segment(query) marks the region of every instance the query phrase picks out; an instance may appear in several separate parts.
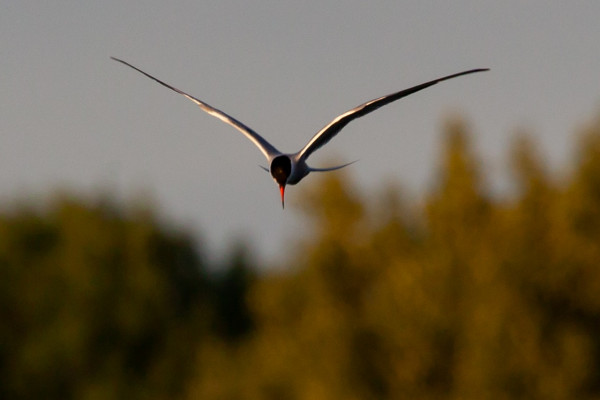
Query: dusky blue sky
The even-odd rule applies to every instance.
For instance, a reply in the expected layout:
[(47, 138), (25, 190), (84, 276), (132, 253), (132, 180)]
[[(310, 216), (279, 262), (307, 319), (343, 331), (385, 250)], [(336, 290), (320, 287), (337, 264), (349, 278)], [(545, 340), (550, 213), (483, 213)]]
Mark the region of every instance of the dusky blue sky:
[(193, 103), (108, 58), (120, 57), (165, 81), (233, 115), (264, 136), (282, 151), (297, 151), (318, 130), (337, 115), (369, 99), (465, 69), (488, 67), (493, 71), (450, 80), (385, 107), (354, 122), (309, 160), (313, 166), (330, 166), (332, 161), (361, 160), (346, 170), (362, 189), (374, 191), (391, 179), (417, 195), (424, 193), (434, 178), (443, 122), (451, 115), (463, 115), (471, 127), (475, 146), (488, 174), (501, 184), (507, 163), (507, 151), (517, 128), (532, 131), (549, 163), (558, 168), (570, 159), (577, 130), (600, 110), (600, 1), (513, 1), (253, 1), (66, 1), (46, 2), (26, 1), (3, 1), (0, 16), (0, 199), (5, 203), (24, 196), (44, 197), (59, 187), (88, 195), (108, 190), (121, 199), (149, 196), (163, 215), (190, 228), (218, 255), (235, 238), (246, 238), (264, 259), (293, 254), (293, 246), (304, 225), (297, 201), (318, 180), (312, 175), (286, 191), (286, 210), (282, 212), (278, 191), (270, 176), (257, 167), (265, 164), (262, 154), (236, 130), (199, 110)]

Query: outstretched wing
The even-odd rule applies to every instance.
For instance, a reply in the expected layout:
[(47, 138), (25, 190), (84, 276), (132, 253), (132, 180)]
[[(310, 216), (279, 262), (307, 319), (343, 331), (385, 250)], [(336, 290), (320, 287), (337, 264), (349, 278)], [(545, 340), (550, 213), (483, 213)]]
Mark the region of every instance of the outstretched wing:
[(368, 114), (383, 106), (445, 80), (451, 79), (460, 76), (478, 72), (487, 71), (490, 69), (474, 69), (454, 74), (440, 78), (388, 95), (369, 101), (340, 115), (314, 135), (306, 145), (299, 153), (299, 158), (304, 159), (308, 158), (312, 153), (327, 143), (345, 127), (350, 121)]
[(110, 58), (128, 66), (164, 86), (184, 96), (198, 105), (202, 110), (228, 124), (232, 126), (241, 132), (258, 147), (265, 157), (269, 160), (280, 153), (277, 149), (253, 130), (239, 121), (225, 113), (194, 97), (158, 79), (130, 64), (120, 59), (113, 57)]

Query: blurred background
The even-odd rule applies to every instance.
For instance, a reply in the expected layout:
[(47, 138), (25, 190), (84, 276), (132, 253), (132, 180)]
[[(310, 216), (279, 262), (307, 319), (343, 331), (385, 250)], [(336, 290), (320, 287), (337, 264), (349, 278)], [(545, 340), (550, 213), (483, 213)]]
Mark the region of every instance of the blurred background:
[[(48, 5), (25, 1), (3, 4), (0, 25), (0, 398), (378, 399), (391, 398), (600, 398), (600, 61), (598, 3), (504, 2), (492, 5), (467, 0), (450, 3), (276, 2), (62, 2)], [(312, 175), (286, 193), (286, 211), (281, 211), (277, 188), (258, 165), (265, 164), (259, 151), (237, 131), (198, 110), (192, 103), (108, 58), (117, 56), (241, 119), (283, 151), (295, 151), (333, 117), (369, 99), (464, 69), (489, 66), (492, 71), (442, 83), (354, 122), (310, 160), (315, 167), (361, 159), (343, 171)]]

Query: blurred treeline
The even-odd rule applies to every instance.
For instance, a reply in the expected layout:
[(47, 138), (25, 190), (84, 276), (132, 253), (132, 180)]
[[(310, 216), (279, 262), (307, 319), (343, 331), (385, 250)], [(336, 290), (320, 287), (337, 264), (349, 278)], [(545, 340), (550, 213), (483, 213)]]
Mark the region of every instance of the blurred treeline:
[(313, 221), (311, 234), (293, 243), (287, 265), (258, 272), (243, 245), (234, 247), (225, 266), (209, 265), (191, 234), (161, 224), (152, 211), (120, 208), (109, 201), (87, 202), (66, 196), (43, 208), (11, 207), (0, 216), (0, 399), (175, 399), (583, 399), (600, 398), (600, 118), (577, 135), (577, 150), (566, 170), (550, 171), (528, 135), (517, 135), (510, 154), (512, 193), (501, 196), (490, 194), (483, 166), (470, 144), (471, 133), (461, 120), (447, 123), (435, 186), (417, 202), (408, 200), (398, 188), (388, 185), (379, 193), (364, 193), (354, 187), (348, 176), (339, 173), (323, 174), (313, 190), (304, 185), (303, 212)]

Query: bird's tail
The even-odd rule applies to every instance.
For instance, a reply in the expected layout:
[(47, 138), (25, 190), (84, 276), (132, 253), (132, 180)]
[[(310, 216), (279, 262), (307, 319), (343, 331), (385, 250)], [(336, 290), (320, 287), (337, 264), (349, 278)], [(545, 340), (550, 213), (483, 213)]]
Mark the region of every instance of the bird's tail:
[(324, 172), (336, 170), (343, 168), (352, 164), (358, 161), (359, 160), (354, 160), (354, 161), (338, 166), (326, 168), (317, 168), (309, 167), (310, 172)]

